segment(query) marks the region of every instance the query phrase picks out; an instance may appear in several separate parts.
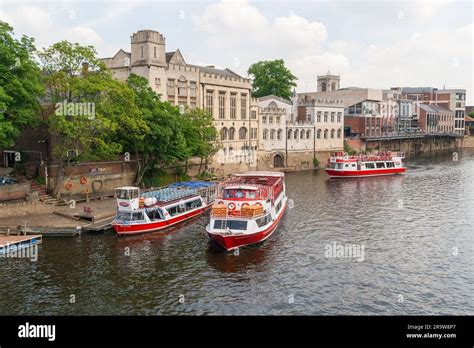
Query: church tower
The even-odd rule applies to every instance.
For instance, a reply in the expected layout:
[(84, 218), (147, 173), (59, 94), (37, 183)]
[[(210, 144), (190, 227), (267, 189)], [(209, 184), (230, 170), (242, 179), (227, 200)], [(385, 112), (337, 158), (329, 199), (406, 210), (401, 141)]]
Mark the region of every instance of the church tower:
[(166, 66), (165, 39), (159, 32), (151, 30), (141, 30), (131, 36), (131, 66), (159, 66), (163, 67)]
[(338, 90), (340, 87), (340, 75), (331, 75), (329, 71), (326, 75), (317, 76), (317, 92), (328, 92)]

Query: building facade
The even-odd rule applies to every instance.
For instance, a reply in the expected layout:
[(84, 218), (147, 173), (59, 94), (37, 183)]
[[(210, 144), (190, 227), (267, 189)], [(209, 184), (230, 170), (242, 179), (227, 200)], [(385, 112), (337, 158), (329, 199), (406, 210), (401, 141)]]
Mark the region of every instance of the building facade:
[(418, 128), (425, 133), (431, 134), (450, 133), (454, 133), (454, 112), (446, 108), (436, 105), (420, 104), (419, 109), (419, 115)]
[(187, 63), (179, 49), (171, 52), (166, 52), (166, 38), (157, 31), (149, 30), (141, 30), (131, 36), (130, 51), (120, 50), (112, 57), (103, 59), (106, 65), (110, 68), (117, 79), (126, 80), (131, 73), (147, 78), (151, 88), (165, 100), (175, 105), (190, 108), (198, 107), (209, 111), (213, 116), (218, 133), (221, 149), (210, 162), (209, 169), (218, 173), (223, 174), (256, 166), (256, 148), (258, 144), (258, 109), (257, 102), (251, 98), (251, 80), (243, 77), (228, 69), (219, 69), (212, 66), (200, 66)]

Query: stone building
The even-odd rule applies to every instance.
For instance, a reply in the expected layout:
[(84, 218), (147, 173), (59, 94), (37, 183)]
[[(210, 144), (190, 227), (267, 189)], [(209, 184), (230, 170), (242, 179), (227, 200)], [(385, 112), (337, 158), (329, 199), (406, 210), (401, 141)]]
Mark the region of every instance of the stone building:
[(433, 105), (425, 104), (419, 104), (419, 111), (418, 128), (422, 130), (423, 132), (431, 134), (436, 133), (454, 133), (454, 112), (444, 107), (432, 104)]
[(259, 115), (260, 121), (260, 136), (258, 156), (258, 169), (269, 169), (277, 167), (308, 168), (313, 167), (313, 160), (316, 159), (320, 162), (326, 162), (330, 152), (343, 150), (343, 137), (344, 111), (342, 101), (335, 99), (315, 99), (303, 94), (299, 95), (295, 93), (290, 101), (272, 95), (260, 98), (258, 102), (260, 109)]
[(151, 88), (172, 104), (190, 108), (197, 107), (207, 110), (213, 115), (221, 144), (221, 149), (213, 158), (210, 164), (210, 170), (221, 174), (248, 169), (256, 166), (256, 150), (258, 139), (258, 108), (255, 100), (251, 98), (251, 80), (243, 77), (229, 69), (219, 69), (213, 66), (200, 66), (187, 63), (179, 49), (167, 53), (165, 37), (157, 31), (149, 30), (140, 30), (132, 35), (130, 51), (120, 50), (112, 57), (102, 59), (113, 72), (117, 79), (126, 80), (131, 73), (145, 77), (148, 81)]
[(335, 91), (339, 89), (340, 87), (340, 75), (331, 75), (329, 71), (326, 75), (323, 75), (317, 76), (317, 91), (320, 92), (326, 92)]

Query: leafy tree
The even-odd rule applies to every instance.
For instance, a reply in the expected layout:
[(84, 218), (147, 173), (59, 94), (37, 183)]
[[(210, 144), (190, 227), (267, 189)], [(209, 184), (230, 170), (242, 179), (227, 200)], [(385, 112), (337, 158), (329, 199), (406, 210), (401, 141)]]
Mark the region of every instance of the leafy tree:
[(34, 39), (24, 36), (19, 41), (13, 37), (13, 28), (5, 22), (0, 21), (0, 147), (13, 145), (20, 132), (21, 127), (34, 124), (37, 119), (39, 108), (38, 97), (42, 94), (43, 90), (41, 82), (41, 72), (37, 64), (33, 58), (35, 52)]
[[(53, 145), (53, 154), (58, 164), (55, 187), (52, 192), (58, 197), (63, 182), (64, 170), (70, 160), (67, 150), (78, 149), (81, 155), (75, 160), (88, 159), (110, 159), (114, 158), (123, 151), (124, 139), (142, 139), (148, 129), (136, 104), (135, 93), (127, 84), (113, 79), (111, 73), (97, 56), (95, 49), (91, 46), (83, 46), (65, 41), (61, 41), (38, 53), (44, 73), (44, 81), (49, 101), (56, 106), (55, 112), (48, 117), (49, 130), (54, 138)], [(88, 112), (78, 112), (73, 107), (84, 105)], [(73, 106), (72, 110), (68, 107)]]
[(252, 64), (248, 70), (248, 74), (253, 78), (253, 85), (252, 96), (257, 98), (273, 94), (282, 98), (290, 100), (292, 93), (292, 87), (296, 86), (297, 77), (293, 75), (289, 69), (285, 67), (284, 61), (281, 58), (280, 60), (266, 61), (262, 61)]

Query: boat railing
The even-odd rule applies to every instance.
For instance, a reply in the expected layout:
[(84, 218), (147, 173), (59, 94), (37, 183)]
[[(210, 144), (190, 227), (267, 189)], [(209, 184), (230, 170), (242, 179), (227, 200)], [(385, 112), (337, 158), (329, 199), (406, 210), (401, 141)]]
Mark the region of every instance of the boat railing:
[[(237, 186), (236, 190), (239, 190), (239, 186), (241, 186), (243, 190), (248, 187), (255, 189), (256, 195), (253, 199), (262, 200), (266, 200), (272, 198), (272, 187), (256, 184), (250, 184), (238, 182), (227, 182), (219, 185), (218, 193), (218, 197), (222, 199), (235, 198), (239, 197), (225, 197), (224, 193), (226, 189), (234, 188)], [(246, 197), (241, 197), (244, 198)]]
[(257, 205), (243, 207), (239, 210), (235, 209), (236, 210), (231, 210), (226, 207), (225, 204), (216, 204), (212, 206), (211, 216), (215, 218), (226, 218), (224, 219), (231, 218), (254, 218), (262, 216), (266, 213), (262, 206), (255, 206)]

